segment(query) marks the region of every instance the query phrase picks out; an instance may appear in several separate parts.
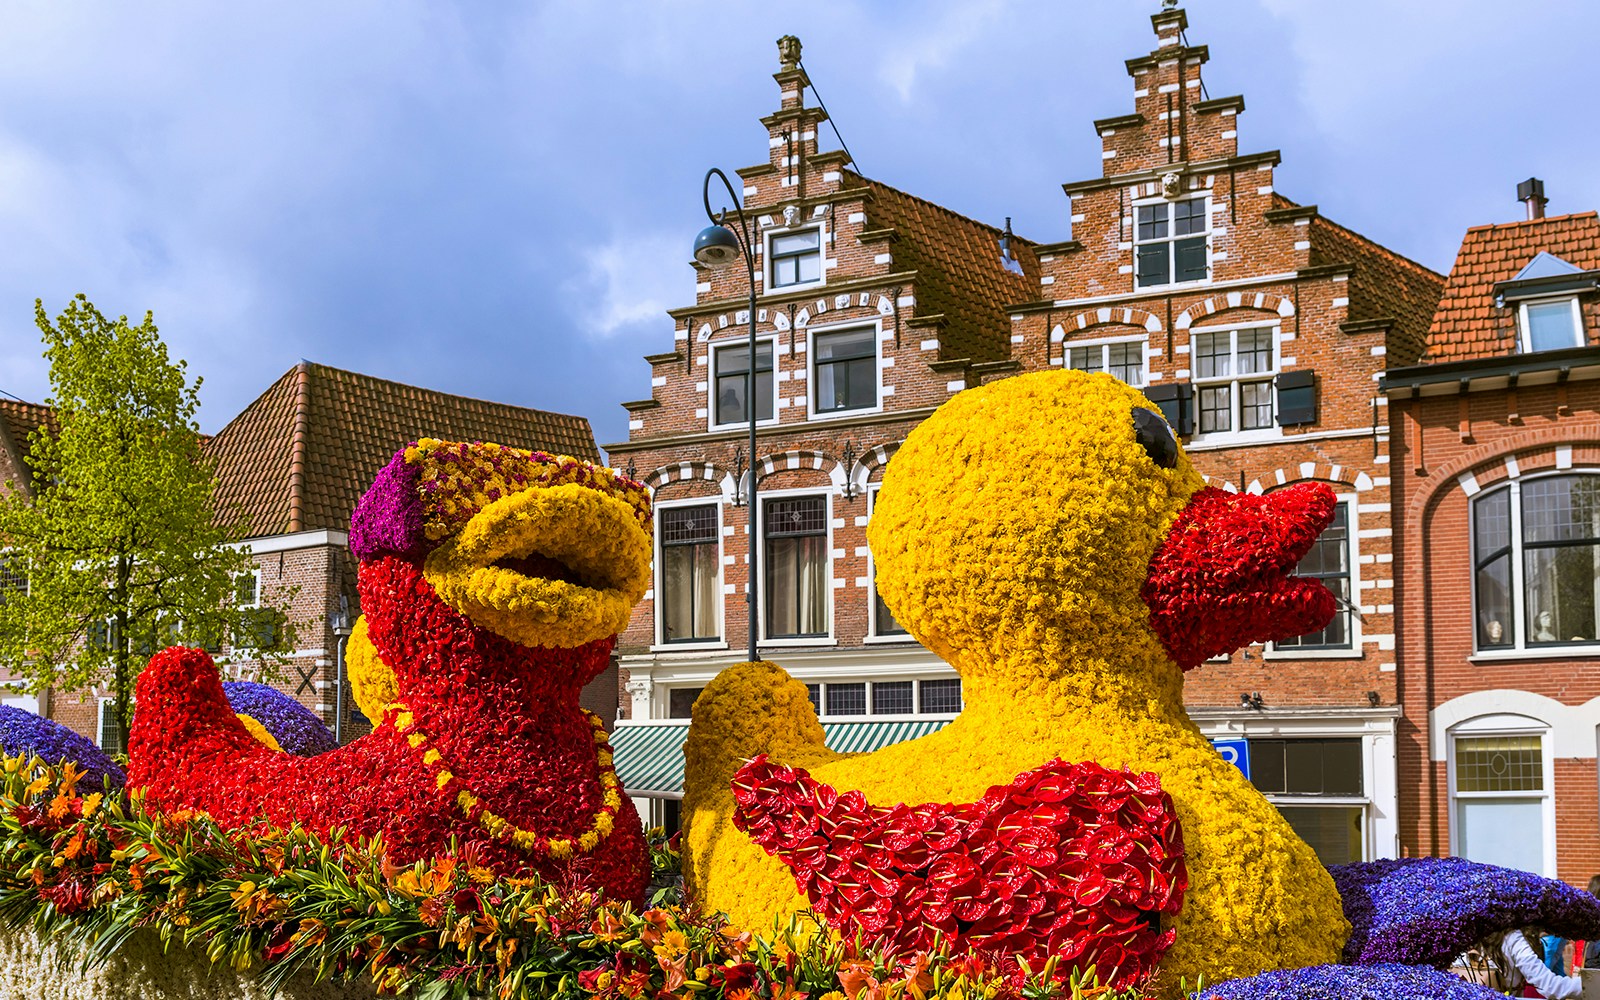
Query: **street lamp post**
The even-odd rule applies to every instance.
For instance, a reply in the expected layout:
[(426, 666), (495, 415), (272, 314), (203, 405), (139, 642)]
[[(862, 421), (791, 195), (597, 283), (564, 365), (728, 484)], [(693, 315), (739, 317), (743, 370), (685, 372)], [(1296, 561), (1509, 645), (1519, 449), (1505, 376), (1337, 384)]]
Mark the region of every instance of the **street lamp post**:
[[(749, 420), (749, 484), (746, 499), (749, 511), (748, 530), (748, 559), (749, 571), (746, 598), (749, 625), (748, 660), (758, 662), (758, 574), (757, 441), (756, 357), (757, 353), (755, 264), (749, 224), (732, 185), (720, 169), (712, 168), (706, 174), (703, 185), (703, 202), (710, 224), (695, 237), (694, 259), (710, 268), (720, 268), (733, 262), (741, 254), (747, 266), (749, 297), (749, 355), (747, 361), (745, 402)], [(711, 208), (710, 196), (713, 177), (721, 180), (739, 220), (740, 233), (736, 235), (720, 221), (727, 213), (714, 213)]]
[(328, 614), (329, 626), (335, 637), (336, 661), (336, 687), (334, 731), (336, 744), (343, 747), (342, 735), (345, 711), (344, 699), (345, 683), (345, 649), (347, 638), (352, 632), (347, 596), (341, 592), (339, 596), (339, 609)]

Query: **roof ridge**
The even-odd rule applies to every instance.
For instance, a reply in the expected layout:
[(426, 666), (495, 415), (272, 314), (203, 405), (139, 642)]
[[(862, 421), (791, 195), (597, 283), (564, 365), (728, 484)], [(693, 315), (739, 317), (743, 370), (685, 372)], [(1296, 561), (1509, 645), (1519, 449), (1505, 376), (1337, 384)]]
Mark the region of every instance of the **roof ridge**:
[(1444, 283), (1448, 281), (1449, 276), (1448, 272), (1442, 273), (1435, 270), (1326, 216), (1318, 211), (1317, 220), (1335, 229), (1380, 251), (1388, 257), (1409, 267), (1439, 280), (1442, 288)]
[(1469, 233), (1482, 232), (1556, 222), (1565, 222), (1588, 218), (1600, 218), (1600, 213), (1595, 210), (1591, 210), (1584, 212), (1576, 212), (1553, 216), (1547, 216), (1535, 219), (1525, 219), (1499, 223), (1491, 223), (1470, 227), (1465, 231)]
[[(911, 193), (907, 192), (881, 181), (866, 177), (855, 171), (847, 171), (870, 187), (881, 188), (912, 201), (927, 206), (945, 214), (993, 233), (997, 239), (1005, 233), (1005, 229), (959, 213), (954, 210)], [(1035, 246), (1037, 242), (1012, 232), (1012, 238), (1030, 246)]]
[(306, 365), (314, 372), (329, 373), (348, 377), (370, 383), (381, 383), (437, 397), (443, 397), (486, 405), (536, 413), (548, 416), (579, 420), (587, 422), (587, 418), (578, 415), (537, 408), (515, 403), (492, 400), (440, 390), (310, 361), (302, 361), (301, 364)]
[(302, 359), (295, 367), (294, 412), (288, 484), (288, 532), (293, 533), (301, 531), (303, 524), (304, 494), (306, 455), (306, 443), (309, 436), (311, 363)]

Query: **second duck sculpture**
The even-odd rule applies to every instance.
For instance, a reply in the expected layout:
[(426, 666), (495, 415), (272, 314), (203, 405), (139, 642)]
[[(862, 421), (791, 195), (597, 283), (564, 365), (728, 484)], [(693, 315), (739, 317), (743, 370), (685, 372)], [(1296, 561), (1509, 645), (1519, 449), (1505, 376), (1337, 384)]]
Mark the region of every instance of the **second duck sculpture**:
[[(962, 675), (964, 710), (939, 732), (861, 756), (830, 752), (804, 688), (773, 663), (736, 664), (713, 681), (697, 701), (686, 751), (686, 875), (703, 906), (726, 911), (741, 926), (759, 930), (808, 905), (792, 869), (735, 824), (740, 809), (729, 782), (814, 783), (873, 808), (981, 801), (992, 790), (1057, 760), (1155, 776), (1176, 813), (1189, 882), (1178, 912), (1149, 913), (1171, 942), (1150, 989), (1172, 997), (1201, 977), (1210, 982), (1337, 960), (1349, 931), (1333, 882), (1311, 849), (1235, 767), (1221, 759), (1183, 709), (1183, 671), (1249, 643), (1288, 638), (1323, 628), (1335, 607), (1322, 584), (1290, 575), (1333, 514), (1334, 494), (1321, 484), (1300, 484), (1259, 496), (1207, 488), (1153, 404), (1110, 376), (1057, 371), (1016, 377), (956, 395), (909, 435), (886, 471), (868, 531), (880, 593), (902, 626)], [(776, 766), (739, 770), (762, 753)]]

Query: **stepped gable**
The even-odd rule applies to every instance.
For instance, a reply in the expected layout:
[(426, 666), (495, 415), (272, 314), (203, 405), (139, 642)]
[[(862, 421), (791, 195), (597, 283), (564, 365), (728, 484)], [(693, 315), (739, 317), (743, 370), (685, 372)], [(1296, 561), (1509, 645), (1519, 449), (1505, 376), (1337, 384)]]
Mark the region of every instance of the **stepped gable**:
[(1494, 284), (1512, 279), (1541, 252), (1547, 252), (1583, 270), (1600, 269), (1600, 217), (1591, 212), (1475, 227), (1467, 230), (1428, 335), (1426, 362), (1441, 362), (1515, 353), (1518, 344), (1514, 311), (1495, 308)]
[(1039, 284), (1039, 266), (1033, 243), (1013, 234), (1009, 245), (1023, 273), (1013, 273), (1004, 268), (998, 243), (1004, 232), (877, 181), (850, 174), (873, 193), (868, 209), (873, 228), (894, 229), (898, 237), (894, 250), (898, 265), (917, 273), (917, 315), (942, 315), (947, 319), (940, 335), (943, 360), (967, 358), (977, 362), (1009, 359), (1011, 331), (1007, 306), (1035, 298)]
[(218, 518), (245, 537), (326, 529), (347, 530), (351, 510), (378, 470), (407, 442), (423, 437), (495, 443), (601, 461), (589, 424), (585, 418), (453, 395), (303, 361), (281, 377), (211, 440), (208, 451), (217, 464)]

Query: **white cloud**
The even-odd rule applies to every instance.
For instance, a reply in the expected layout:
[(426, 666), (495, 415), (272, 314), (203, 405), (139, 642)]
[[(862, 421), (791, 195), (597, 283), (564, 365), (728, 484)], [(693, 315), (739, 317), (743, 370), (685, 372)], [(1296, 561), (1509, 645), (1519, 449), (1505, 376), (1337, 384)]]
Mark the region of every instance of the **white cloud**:
[(583, 253), (584, 273), (566, 286), (571, 306), (583, 331), (592, 338), (606, 340), (625, 334), (653, 332), (659, 334), (670, 323), (665, 310), (689, 301), (689, 246), (681, 234), (622, 235)]
[(947, 7), (940, 15), (923, 18), (921, 29), (900, 36), (890, 35), (886, 40), (891, 45), (883, 60), (881, 75), (905, 103), (912, 103), (919, 74), (946, 68), (956, 56), (979, 39), (983, 27), (993, 24), (1005, 5), (1004, 0), (975, 0)]

